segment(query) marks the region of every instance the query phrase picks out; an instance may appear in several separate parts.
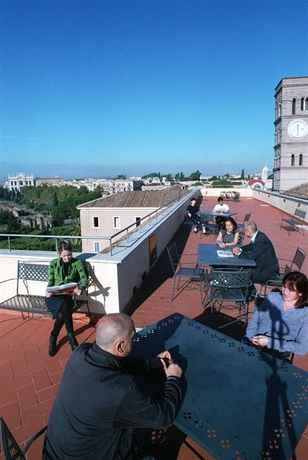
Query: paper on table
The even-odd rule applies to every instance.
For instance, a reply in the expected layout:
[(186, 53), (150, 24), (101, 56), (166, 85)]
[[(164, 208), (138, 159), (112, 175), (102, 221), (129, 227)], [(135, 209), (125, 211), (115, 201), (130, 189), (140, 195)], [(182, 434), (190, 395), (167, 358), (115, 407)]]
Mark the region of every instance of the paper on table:
[(74, 282), (70, 283), (69, 283), (57, 286), (47, 287), (46, 291), (55, 295), (58, 294), (72, 294), (74, 293), (74, 289), (78, 286), (78, 283)]
[(234, 257), (234, 256), (231, 250), (225, 250), (227, 251), (221, 250), (217, 250), (217, 255), (220, 257)]

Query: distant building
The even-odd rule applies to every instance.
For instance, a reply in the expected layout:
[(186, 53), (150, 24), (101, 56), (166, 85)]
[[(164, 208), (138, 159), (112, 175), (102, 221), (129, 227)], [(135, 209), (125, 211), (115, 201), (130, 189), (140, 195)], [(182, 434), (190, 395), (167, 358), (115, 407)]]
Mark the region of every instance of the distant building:
[(297, 77), (283, 78), (279, 83), (275, 89), (275, 122), (274, 158), (273, 179), (273, 190), (283, 192), (306, 182), (308, 177), (308, 76), (304, 77)]
[(20, 172), (18, 174), (14, 175), (8, 175), (8, 187), (10, 191), (17, 191), (19, 192), (22, 187), (27, 186), (35, 186), (35, 180), (33, 174), (30, 175)]
[[(79, 205), (77, 208), (80, 212), (81, 235), (86, 236), (97, 237), (97, 240), (93, 239), (82, 239), (82, 244), (83, 252), (93, 252), (98, 253), (109, 247), (109, 241), (101, 239), (102, 236), (108, 237), (135, 223), (137, 228), (140, 224), (140, 220), (144, 217), (162, 206), (166, 205), (175, 199), (187, 193), (181, 186), (174, 186), (159, 190), (145, 190), (120, 192)], [(118, 239), (123, 238), (123, 234), (120, 234)], [(133, 227), (130, 231), (134, 231)]]
[(60, 186), (65, 185), (65, 181), (64, 179), (59, 177), (60, 176), (56, 176), (53, 178), (36, 178), (36, 186), (40, 186), (44, 185), (51, 186)]

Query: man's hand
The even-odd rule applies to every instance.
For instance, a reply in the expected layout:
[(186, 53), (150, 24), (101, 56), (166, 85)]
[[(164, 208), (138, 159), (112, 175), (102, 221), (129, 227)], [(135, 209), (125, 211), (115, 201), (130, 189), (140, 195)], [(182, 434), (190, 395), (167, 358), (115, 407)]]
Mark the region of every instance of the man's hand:
[(166, 350), (158, 355), (157, 356), (161, 361), (167, 378), (171, 376), (174, 376), (180, 378), (182, 375), (182, 370), (179, 365), (175, 364), (172, 359), (170, 352)]
[(49, 298), (50, 297), (52, 296), (52, 293), (50, 292), (45, 292), (45, 297)]
[(172, 363), (172, 359), (171, 355), (169, 351), (166, 350), (157, 355), (157, 359), (158, 357), (161, 361), (165, 370), (166, 370), (167, 367)]
[(234, 255), (239, 255), (241, 251), (239, 247), (235, 247), (232, 252), (233, 252)]
[(181, 378), (183, 372), (179, 365), (175, 364), (176, 363), (171, 363), (165, 370), (167, 378), (172, 376), (176, 377)]

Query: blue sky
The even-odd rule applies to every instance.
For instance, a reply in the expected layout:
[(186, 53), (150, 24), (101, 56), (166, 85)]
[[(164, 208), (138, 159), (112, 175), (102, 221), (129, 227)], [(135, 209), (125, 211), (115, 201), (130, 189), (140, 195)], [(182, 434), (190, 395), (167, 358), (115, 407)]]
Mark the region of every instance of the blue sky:
[(1, 89), (0, 96), (0, 181), (20, 171), (42, 177), (62, 176), (67, 179), (85, 177), (115, 177), (120, 174), (140, 176), (151, 172), (190, 174), (198, 169), (203, 175), (240, 173), (243, 167), (246, 173), (260, 172), (264, 166), (273, 167), (274, 111), (274, 90), (283, 77), (308, 76), (308, 0), (28, 0), (0, 0)]

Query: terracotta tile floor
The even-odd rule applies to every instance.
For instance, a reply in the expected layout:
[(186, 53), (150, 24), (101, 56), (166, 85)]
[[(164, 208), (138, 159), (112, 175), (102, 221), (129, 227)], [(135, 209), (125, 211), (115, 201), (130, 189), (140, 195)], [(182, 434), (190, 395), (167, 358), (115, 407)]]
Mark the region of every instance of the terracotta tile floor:
[[(63, 371), (71, 353), (63, 329), (59, 351), (53, 359), (48, 356), (48, 340), (51, 327), (51, 318), (36, 316), (34, 318), (22, 320), (19, 314), (15, 315), (0, 311), (0, 415), (3, 416), (21, 446), (44, 425), (48, 423), (48, 417), (61, 380)], [(171, 268), (165, 252), (127, 310), (132, 316), (137, 328), (142, 328), (173, 313), (178, 312), (214, 327), (228, 315), (232, 315), (232, 311), (224, 310), (213, 319), (202, 309), (198, 289), (184, 290), (171, 302), (172, 280)], [(237, 203), (229, 202), (231, 210), (237, 212), (237, 219), (240, 223), (246, 212), (252, 212), (251, 218), (272, 240), (279, 258), (292, 259), (297, 247), (305, 249), (306, 231), (304, 236), (297, 232), (289, 234), (284, 230), (280, 230), (281, 212), (254, 199), (243, 198)], [(180, 251), (187, 262), (196, 260), (197, 247), (200, 242), (214, 243), (214, 237), (191, 233), (187, 228), (181, 227), (171, 240), (175, 239)], [(213, 458), (188, 437), (179, 449), (178, 460), (211, 459)], [(74, 315), (74, 325), (79, 342), (94, 341), (94, 328), (89, 327), (87, 318), (83, 315)], [(295, 451), (296, 460), (306, 460), (308, 449), (308, 427), (307, 427)], [(37, 441), (28, 453), (28, 460), (37, 460), (41, 458), (41, 441)], [(308, 371), (308, 354), (304, 357), (295, 357), (294, 365)], [(234, 336), (242, 334), (244, 328), (240, 324), (226, 328), (225, 332)], [(212, 209), (216, 202), (216, 198), (206, 198), (201, 209)], [(308, 258), (301, 270), (308, 275)], [(1, 449), (0, 460), (4, 457)]]

